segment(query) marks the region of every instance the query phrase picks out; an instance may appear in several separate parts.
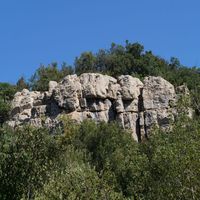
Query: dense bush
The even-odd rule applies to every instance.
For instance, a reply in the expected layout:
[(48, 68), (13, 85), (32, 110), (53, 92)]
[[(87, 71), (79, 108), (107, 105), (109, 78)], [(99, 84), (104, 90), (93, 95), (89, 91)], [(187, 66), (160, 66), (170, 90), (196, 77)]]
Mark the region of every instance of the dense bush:
[(16, 91), (16, 87), (15, 86), (8, 83), (0, 83), (0, 125), (2, 126), (5, 121), (8, 120), (9, 116), (10, 107), (10, 103), (13, 98)]
[(51, 176), (48, 182), (44, 185), (43, 189), (36, 194), (36, 200), (59, 200), (68, 199), (72, 200), (79, 199), (89, 199), (93, 200), (100, 199), (119, 199), (119, 200), (123, 199), (122, 194), (114, 192), (114, 190), (105, 182), (99, 177), (97, 172), (87, 163), (83, 161), (83, 154), (78, 151), (74, 151), (72, 148), (70, 152), (69, 149), (63, 158), (65, 161), (65, 166), (56, 170)]
[(55, 163), (55, 159), (58, 155), (60, 150), (56, 143), (56, 140), (51, 137), (48, 132), (44, 129), (39, 129), (37, 130), (27, 127), (13, 131), (7, 128), (5, 128), (0, 130), (0, 199), (20, 199), (21, 195), (25, 194), (27, 198), (30, 198), (35, 190), (41, 187), (43, 183), (47, 180), (50, 170), (54, 168)]
[(191, 121), (183, 118), (176, 124), (172, 132), (167, 134), (159, 130), (155, 130), (147, 141), (140, 143), (136, 143), (131, 137), (131, 135), (120, 128), (115, 124), (95, 123), (90, 121), (86, 121), (79, 125), (71, 124), (69, 128), (65, 127), (65, 133), (61, 134), (49, 135), (48, 130), (44, 129), (35, 129), (28, 127), (21, 128), (16, 130), (11, 130), (5, 127), (0, 130), (0, 199), (35, 199), (39, 200), (48, 199), (52, 200), (57, 199), (150, 199), (200, 199), (200, 164), (199, 160), (200, 154), (200, 124), (198, 120)]
[(144, 154), (139, 151), (138, 144), (132, 139), (131, 135), (120, 128), (115, 124), (108, 125), (104, 123), (97, 125), (93, 122), (89, 121), (81, 124), (80, 128), (75, 136), (72, 140), (72, 144), (78, 149), (86, 149), (91, 158), (90, 162), (93, 167), (94, 165), (96, 170), (108, 185), (112, 184), (117, 192), (122, 191), (125, 197), (133, 197), (138, 198), (143, 195), (143, 194), (146, 189), (146, 182), (148, 178), (148, 165), (147, 158)]
[(200, 128), (199, 121), (194, 121), (187, 119), (181, 118), (174, 128), (172, 132), (167, 134), (162, 132), (158, 130), (154, 135), (152, 135), (149, 141), (140, 146), (148, 157), (149, 161), (149, 169), (150, 173), (149, 186), (148, 192), (146, 195), (146, 199), (200, 199), (200, 164), (199, 160), (200, 154)]
[[(65, 199), (66, 195), (70, 199), (97, 199), (97, 197), (113, 199), (122, 199), (122, 194), (120, 190), (116, 192), (113, 188), (113, 185), (110, 185), (103, 180), (93, 166), (89, 164), (90, 157), (89, 153), (84, 148), (78, 149), (71, 144), (71, 138), (64, 135), (50, 135), (47, 129), (42, 128), (36, 129), (29, 127), (21, 128), (14, 130), (5, 127), (0, 130), (0, 199), (32, 199)], [(77, 129), (74, 129), (74, 133), (70, 133), (75, 136)], [(65, 130), (68, 134), (73, 129)]]

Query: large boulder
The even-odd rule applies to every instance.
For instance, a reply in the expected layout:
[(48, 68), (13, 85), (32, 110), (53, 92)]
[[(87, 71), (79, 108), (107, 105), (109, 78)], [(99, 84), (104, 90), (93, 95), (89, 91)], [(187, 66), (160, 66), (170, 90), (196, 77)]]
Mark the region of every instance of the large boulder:
[(42, 105), (43, 98), (43, 94), (40, 94), (42, 93), (36, 91), (32, 92), (26, 89), (25, 89), (21, 91), (23, 92), (17, 92), (15, 95), (13, 100), (11, 104), (11, 110), (12, 108), (11, 116), (13, 116), (22, 112), (27, 109), (31, 109), (36, 105)]
[(129, 75), (122, 75), (118, 77), (118, 81), (121, 87), (121, 92), (123, 101), (124, 100), (131, 100), (138, 99), (139, 94), (140, 96), (140, 91), (142, 87), (143, 89), (143, 83), (137, 78), (135, 78)]
[(118, 84), (116, 79), (110, 76), (94, 73), (85, 73), (80, 76), (80, 81), (82, 88), (82, 93), (84, 98), (92, 98), (105, 99), (107, 98), (112, 99), (116, 99), (118, 91), (120, 88), (119, 84)]
[(78, 75), (67, 75), (56, 87), (54, 83), (53, 86), (54, 84), (53, 89), (54, 91), (53, 98), (57, 103), (59, 106), (60, 107), (68, 111), (69, 112), (75, 111), (78, 107), (79, 109), (79, 98), (81, 95), (81, 85), (77, 76)]
[(144, 86), (142, 92), (143, 104), (145, 125), (146, 129), (146, 134), (150, 133), (151, 128), (155, 126), (158, 126), (165, 130), (170, 129), (171, 125), (174, 120), (174, 116), (173, 115), (174, 113), (177, 100), (177, 97), (174, 86), (170, 83), (161, 77), (157, 77), (149, 76), (144, 79)]
[(145, 110), (158, 109), (162, 109), (170, 107), (176, 100), (176, 95), (174, 86), (170, 83), (161, 77), (157, 77), (149, 76), (144, 79), (143, 95), (142, 93), (143, 99), (144, 108)]

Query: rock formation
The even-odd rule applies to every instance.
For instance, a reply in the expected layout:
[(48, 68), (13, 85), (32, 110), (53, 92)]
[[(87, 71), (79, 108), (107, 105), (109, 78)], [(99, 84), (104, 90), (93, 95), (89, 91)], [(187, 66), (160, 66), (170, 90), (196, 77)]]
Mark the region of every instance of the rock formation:
[(51, 128), (58, 127), (60, 116), (66, 115), (79, 122), (83, 121), (85, 119), (92, 119), (97, 122), (102, 121), (109, 122), (115, 120), (124, 128), (132, 131), (133, 138), (136, 140), (140, 140), (144, 137), (148, 136), (149, 132), (153, 126), (158, 126), (166, 130), (170, 128), (170, 123), (173, 122), (177, 114), (176, 104), (178, 97), (172, 84), (160, 77), (156, 77), (150, 76), (145, 78), (142, 83), (139, 79), (128, 75), (124, 75), (120, 76), (116, 79), (110, 76), (94, 73), (85, 73), (79, 76), (75, 75), (68, 75), (59, 83), (50, 80), (49, 87), (49, 91), (44, 92), (30, 91), (25, 89), (21, 92), (17, 92), (12, 103), (12, 107), (11, 118), (8, 124), (13, 127), (28, 123), (35, 126), (46, 126)]

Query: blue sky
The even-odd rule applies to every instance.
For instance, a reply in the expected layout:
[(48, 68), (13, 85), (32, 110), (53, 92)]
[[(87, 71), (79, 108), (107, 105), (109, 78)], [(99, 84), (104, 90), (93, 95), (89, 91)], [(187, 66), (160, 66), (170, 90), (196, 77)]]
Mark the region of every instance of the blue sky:
[(155, 54), (168, 59), (172, 56), (178, 57), (182, 64), (189, 66), (200, 66), (200, 54), (199, 50), (200, 42), (200, 0), (98, 0), (0, 0), (0, 82), (5, 81), (15, 83), (20, 76), (30, 77), (41, 63), (46, 64), (56, 61), (60, 63), (64, 61), (73, 65), (74, 58), (80, 55), (81, 52), (90, 50), (94, 52), (101, 48), (108, 48), (112, 42), (123, 44), (127, 39), (131, 42), (139, 42), (144, 45), (146, 50), (152, 50)]

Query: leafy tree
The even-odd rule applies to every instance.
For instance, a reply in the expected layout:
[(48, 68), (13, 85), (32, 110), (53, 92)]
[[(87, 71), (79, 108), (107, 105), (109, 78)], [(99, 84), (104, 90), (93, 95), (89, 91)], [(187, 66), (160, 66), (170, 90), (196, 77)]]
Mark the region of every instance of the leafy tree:
[(12, 100), (16, 91), (16, 87), (8, 83), (0, 83), (0, 98), (3, 102), (7, 102)]
[(61, 66), (60, 75), (60, 79), (61, 79), (66, 76), (69, 75), (74, 74), (74, 70), (72, 66), (68, 65), (66, 65), (68, 64), (64, 62)]
[(17, 91), (22, 91), (24, 89), (28, 89), (29, 88), (28, 83), (27, 84), (24, 77), (22, 77), (17, 81), (16, 86)]
[(169, 66), (172, 70), (177, 69), (180, 67), (181, 67), (180, 61), (177, 59), (179, 58), (171, 57)]
[(122, 196), (121, 191), (115, 191), (113, 185), (109, 185), (105, 182), (88, 162), (90, 157), (84, 149), (76, 149), (67, 142), (65, 143), (59, 141), (63, 141), (63, 135), (57, 135), (51, 136), (46, 129), (41, 128), (39, 129), (34, 129), (30, 127), (24, 127), (14, 131), (10, 129), (4, 128), (0, 130), (0, 151), (1, 149), (0, 158), (0, 199), (40, 199), (61, 199), (65, 198), (72, 199), (78, 198), (85, 199), (95, 199), (98, 197), (101, 199), (109, 198), (110, 199), (123, 199)]
[(65, 76), (73, 73), (72, 67), (71, 66), (67, 66), (66, 63), (63, 63), (61, 70), (59, 70), (58, 65), (57, 63), (52, 63), (46, 67), (43, 65), (40, 66), (31, 78), (30, 81), (30, 86), (32, 90), (45, 91), (49, 90), (48, 89), (49, 80), (50, 81), (56, 81), (58, 82), (62, 80)]
[(131, 54), (133, 57), (137, 59), (141, 57), (144, 52), (144, 46), (138, 43), (130, 43), (127, 39), (126, 44), (126, 45), (125, 49), (126, 47), (126, 52)]
[(119, 199), (119, 200), (123, 199), (122, 194), (114, 192), (112, 188), (105, 183), (99, 177), (96, 171), (87, 163), (83, 162), (82, 157), (80, 152), (75, 151), (71, 149), (73, 151), (68, 151), (64, 158), (66, 160), (64, 169), (61, 170), (59, 169), (53, 174), (49, 180), (44, 186), (42, 190), (36, 194), (36, 200), (43, 200), (50, 199), (48, 200), (68, 199), (72, 200), (79, 199), (89, 199), (93, 200), (100, 199), (111, 199), (115, 200)]
[(5, 121), (9, 119), (10, 105), (7, 103), (1, 100), (0, 101), (0, 125), (2, 126)]
[(199, 147), (200, 137), (200, 132), (199, 121), (192, 121), (187, 118), (181, 118), (176, 124), (172, 132), (168, 134), (162, 132), (158, 130), (150, 139), (149, 141), (145, 143), (145, 151), (149, 159), (149, 166), (151, 177), (150, 175), (149, 183), (148, 192), (145, 198), (148, 199), (170, 199), (174, 200), (179, 199), (199, 199), (200, 197), (199, 193), (200, 189), (200, 170), (199, 172), (200, 165), (199, 161), (200, 151)]
[(140, 152), (138, 148), (138, 144), (133, 140), (131, 135), (120, 128), (114, 124), (101, 123), (97, 125), (93, 122), (88, 121), (81, 124), (78, 132), (72, 141), (72, 144), (78, 149), (86, 149), (91, 157), (91, 164), (94, 165), (97, 171), (107, 184), (113, 185), (115, 192), (122, 192), (125, 197), (130, 198), (141, 198), (145, 192), (146, 185), (146, 181), (148, 176), (147, 163), (147, 159), (145, 155)]
[(82, 53), (80, 57), (75, 59), (75, 71), (77, 74), (81, 74), (85, 72), (95, 72), (96, 70), (95, 64), (96, 58), (92, 53), (93, 52), (86, 52)]
[(5, 128), (0, 130), (0, 199), (7, 199), (14, 200), (21, 199), (23, 193), (29, 200), (33, 195), (34, 191), (42, 186), (43, 184), (48, 178), (51, 169), (55, 168), (55, 160), (58, 156), (60, 151), (59, 148), (56, 144), (56, 140), (51, 137), (48, 132), (44, 129), (40, 129), (34, 130), (27, 127), (15, 131)]

